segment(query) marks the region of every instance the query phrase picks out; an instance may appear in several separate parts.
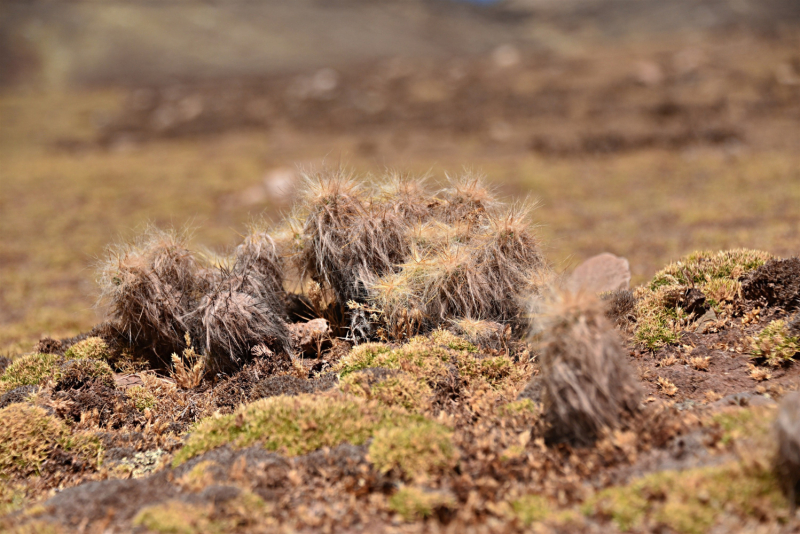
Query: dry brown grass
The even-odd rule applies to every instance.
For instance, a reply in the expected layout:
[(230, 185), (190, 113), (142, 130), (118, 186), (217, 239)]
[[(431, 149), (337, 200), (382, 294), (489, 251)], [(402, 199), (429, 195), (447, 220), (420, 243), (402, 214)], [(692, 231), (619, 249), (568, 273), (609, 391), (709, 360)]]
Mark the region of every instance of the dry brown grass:
[(776, 458), (776, 470), (793, 512), (796, 508), (797, 488), (800, 478), (800, 393), (792, 392), (783, 398), (775, 423), (775, 427), (777, 438), (778, 450)]
[(151, 226), (133, 243), (109, 247), (105, 260), (100, 267), (98, 281), (101, 291), (101, 300), (108, 305), (111, 315), (119, 324), (119, 328), (129, 340), (130, 344), (150, 348), (159, 359), (166, 362), (170, 353), (176, 351), (181, 347), (185, 334), (191, 331), (191, 316), (199, 297), (200, 281), (197, 275), (198, 265), (193, 254), (187, 247), (187, 235), (171, 231), (163, 231)]
[(545, 418), (549, 426), (547, 436), (550, 441), (567, 441), (584, 445), (592, 443), (604, 430), (624, 427), (625, 418), (638, 410), (640, 390), (635, 376), (629, 367), (626, 356), (616, 332), (605, 316), (603, 308), (598, 300), (587, 295), (564, 293), (557, 296), (541, 319), (541, 370), (544, 388), (543, 399)]

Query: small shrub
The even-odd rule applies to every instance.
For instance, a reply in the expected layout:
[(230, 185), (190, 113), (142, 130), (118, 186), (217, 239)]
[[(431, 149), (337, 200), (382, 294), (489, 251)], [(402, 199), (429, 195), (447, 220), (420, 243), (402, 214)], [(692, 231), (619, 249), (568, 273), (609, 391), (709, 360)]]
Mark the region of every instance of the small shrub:
[(262, 344), (273, 352), (292, 354), (290, 333), (285, 323), (277, 311), (270, 305), (270, 301), (262, 298), (258, 293), (251, 293), (247, 275), (236, 274), (238, 269), (225, 274), (221, 282), (203, 298), (197, 309), (197, 315), (202, 326), (205, 353), (212, 370), (219, 371), (237, 370), (254, 356), (254, 349)]
[(800, 351), (800, 337), (790, 337), (786, 321), (782, 320), (773, 321), (763, 329), (751, 340), (751, 358), (756, 359), (763, 359), (768, 365), (777, 366), (790, 360)]
[(110, 356), (108, 344), (101, 337), (89, 337), (73, 345), (65, 351), (64, 355), (65, 359), (77, 360), (84, 359), (107, 360)]
[(452, 432), (444, 426), (425, 420), (405, 426), (397, 426), (382, 428), (377, 431), (369, 448), (369, 458), (378, 470), (385, 473), (395, 468), (410, 480), (453, 468), (457, 461), (457, 452), (452, 442)]
[(636, 412), (638, 408), (640, 393), (637, 381), (630, 368), (616, 332), (607, 319), (599, 301), (588, 296), (565, 293), (550, 306), (550, 310), (542, 320), (541, 347), (541, 366), (543, 385), (543, 405), (545, 418), (549, 426), (547, 437), (550, 441), (569, 441), (579, 444), (591, 444), (605, 428), (618, 428), (623, 425), (625, 417)]
[(455, 508), (457, 504), (455, 497), (450, 492), (440, 491), (432, 491), (413, 486), (404, 486), (394, 493), (389, 500), (389, 508), (400, 515), (406, 521), (412, 521), (429, 518), (436, 510), (442, 508)]
[(0, 393), (10, 391), (20, 386), (37, 385), (41, 383), (46, 379), (54, 376), (61, 360), (60, 356), (52, 354), (36, 354), (35, 353), (20, 357), (7, 367), (0, 379)]

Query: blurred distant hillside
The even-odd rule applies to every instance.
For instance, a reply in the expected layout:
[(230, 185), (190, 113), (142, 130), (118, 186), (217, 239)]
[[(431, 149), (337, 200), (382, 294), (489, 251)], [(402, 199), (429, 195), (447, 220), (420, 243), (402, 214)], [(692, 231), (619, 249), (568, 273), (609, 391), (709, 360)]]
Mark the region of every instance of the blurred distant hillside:
[(93, 0), (89, 1), (5, 0), (0, 4), (0, 85), (21, 84), (56, 88), (77, 85), (155, 83), (256, 75), (342, 65), (390, 56), (445, 57), (483, 53), (509, 41), (522, 49), (552, 49), (562, 53), (598, 39), (635, 38), (677, 30), (715, 30), (746, 26), (768, 33), (800, 17), (799, 0), (513, 0), (490, 2), (435, 0), (170, 0)]

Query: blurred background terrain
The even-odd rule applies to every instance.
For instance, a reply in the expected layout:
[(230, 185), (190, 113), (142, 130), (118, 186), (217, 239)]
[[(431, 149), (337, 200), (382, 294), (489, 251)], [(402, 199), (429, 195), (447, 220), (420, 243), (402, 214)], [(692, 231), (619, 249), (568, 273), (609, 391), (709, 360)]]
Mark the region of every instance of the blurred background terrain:
[(130, 237), (143, 223), (196, 226), (195, 242), (219, 250), (234, 244), (248, 221), (261, 215), (274, 220), (289, 209), (301, 170), (341, 164), (375, 176), (389, 168), (430, 175), (432, 185), (467, 167), (485, 173), (503, 195), (539, 199), (536, 215), (549, 257), (560, 271), (598, 252), (609, 251), (629, 258), (636, 284), (645, 280), (666, 262), (695, 249), (753, 247), (788, 257), (800, 251), (800, 2), (794, 0), (512, 0), (461, 2), (442, 0), (173, 0), (5, 0), (0, 7), (0, 351), (28, 350), (41, 335), (68, 336), (96, 323), (94, 263), (109, 242)]

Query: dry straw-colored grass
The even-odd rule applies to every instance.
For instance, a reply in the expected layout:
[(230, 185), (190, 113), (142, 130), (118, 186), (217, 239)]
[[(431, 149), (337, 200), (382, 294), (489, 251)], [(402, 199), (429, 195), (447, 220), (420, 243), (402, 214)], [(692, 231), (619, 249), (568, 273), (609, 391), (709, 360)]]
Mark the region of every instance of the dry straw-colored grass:
[(638, 410), (640, 392), (637, 380), (629, 365), (616, 331), (605, 315), (603, 307), (598, 299), (582, 294), (562, 293), (552, 299), (539, 320), (541, 345), (540, 354), (545, 419), (549, 427), (547, 437), (551, 442), (566, 441), (582, 445), (589, 445), (606, 430), (624, 427), (626, 418)]

